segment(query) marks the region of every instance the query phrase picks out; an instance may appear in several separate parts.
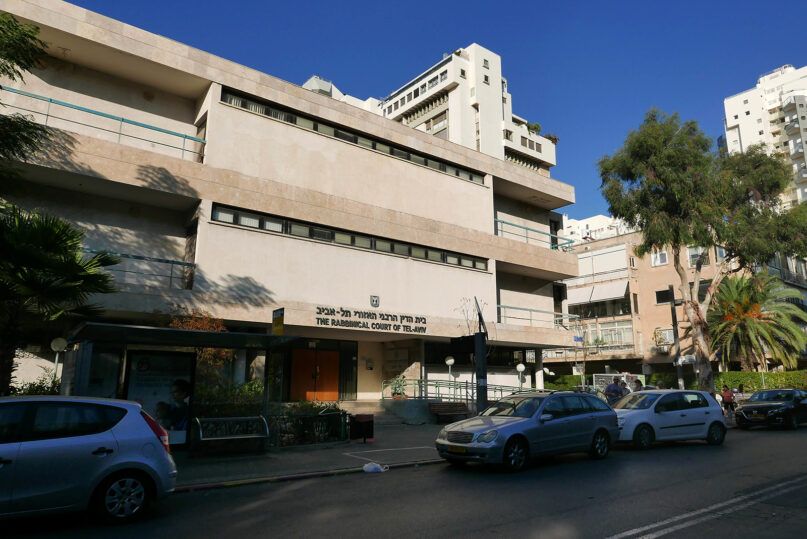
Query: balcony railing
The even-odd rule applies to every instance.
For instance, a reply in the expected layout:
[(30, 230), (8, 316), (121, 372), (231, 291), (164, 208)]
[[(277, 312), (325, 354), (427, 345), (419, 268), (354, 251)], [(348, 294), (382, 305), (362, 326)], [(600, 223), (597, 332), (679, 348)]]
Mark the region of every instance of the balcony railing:
[(499, 323), (506, 324), (557, 329), (569, 329), (570, 323), (577, 321), (579, 317), (575, 315), (518, 307), (501, 305), (497, 305)]
[(792, 121), (785, 127), (785, 131), (787, 134), (791, 134), (791, 132), (799, 128), (799, 123), (798, 118), (797, 118)]
[(565, 348), (545, 350), (541, 353), (544, 359), (573, 359), (582, 360), (584, 356), (588, 358), (595, 359), (599, 356), (623, 355), (634, 354), (636, 351), (634, 343), (628, 343), (612, 344), (609, 343), (601, 345), (593, 345), (581, 346), (574, 348)]
[(31, 115), (36, 122), (51, 127), (89, 135), (143, 149), (151, 150), (185, 159), (201, 162), (206, 141), (202, 139), (99, 111), (4, 86), (0, 86), (5, 91), (22, 97), (9, 103), (6, 99), (2, 100), (6, 107)]
[(95, 254), (106, 252), (120, 258), (122, 263), (106, 268), (113, 276), (116, 286), (125, 285), (134, 285), (177, 290), (192, 289), (195, 268), (195, 264), (182, 261), (158, 258), (91, 249), (83, 249), (84, 253)]
[(803, 144), (796, 144), (790, 154), (791, 157), (794, 157), (803, 154)]
[(498, 219), (494, 219), (496, 227), (496, 235), (524, 242), (530, 244), (540, 245), (554, 250), (560, 248), (566, 251), (572, 250), (573, 240), (553, 234), (521, 225)]

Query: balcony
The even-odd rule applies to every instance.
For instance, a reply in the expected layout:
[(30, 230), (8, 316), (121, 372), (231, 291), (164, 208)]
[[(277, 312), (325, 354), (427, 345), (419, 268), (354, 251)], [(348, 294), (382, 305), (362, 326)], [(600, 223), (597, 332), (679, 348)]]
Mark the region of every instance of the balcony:
[(561, 329), (568, 330), (571, 323), (577, 321), (579, 317), (564, 313), (552, 312), (513, 306), (497, 305), (498, 318), (498, 322), (502, 324), (518, 325), (551, 329)]
[(794, 181), (797, 183), (799, 183), (807, 181), (807, 169), (802, 168), (795, 174)]
[(186, 160), (202, 162), (206, 140), (99, 111), (0, 85), (0, 90), (13, 94), (12, 99), (5, 98), (1, 100), (8, 109), (30, 117), (36, 122), (49, 127), (80, 133), (134, 147), (153, 151)]
[(782, 110), (786, 112), (792, 109), (795, 110), (796, 106), (796, 103), (795, 96), (791, 96), (786, 99), (785, 100), (782, 107)]
[(582, 346), (571, 348), (562, 348), (545, 350), (541, 353), (544, 360), (582, 361), (584, 358), (588, 360), (600, 360), (617, 358), (622, 357), (636, 357), (637, 351), (633, 343), (622, 343), (614, 344), (609, 343), (601, 345), (594, 345)]
[(799, 128), (799, 123), (798, 118), (795, 118), (794, 120), (787, 124), (785, 128), (785, 132), (789, 135), (795, 132), (798, 132)]
[(791, 150), (790, 155), (791, 159), (801, 157), (804, 155), (804, 151), (803, 144), (799, 143), (800, 144), (796, 144), (792, 151)]
[[(120, 289), (127, 290), (140, 287), (146, 287), (173, 290), (188, 290), (192, 288), (196, 264), (181, 261), (105, 251), (120, 258), (121, 262), (105, 269), (113, 276), (115, 286)], [(84, 253), (95, 254), (102, 252), (101, 250), (83, 249)]]
[(572, 251), (573, 239), (565, 238), (557, 235), (498, 219), (494, 219), (496, 230), (496, 235), (534, 245), (537, 245), (554, 250), (561, 249), (564, 251)]

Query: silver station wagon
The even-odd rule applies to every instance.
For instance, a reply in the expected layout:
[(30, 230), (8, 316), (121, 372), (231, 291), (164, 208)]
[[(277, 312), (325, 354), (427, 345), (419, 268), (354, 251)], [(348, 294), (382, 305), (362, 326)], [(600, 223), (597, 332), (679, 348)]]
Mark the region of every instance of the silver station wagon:
[(562, 453), (587, 452), (593, 458), (601, 459), (607, 456), (612, 445), (619, 435), (616, 413), (604, 402), (593, 395), (571, 392), (521, 392), (506, 397), (496, 402), (483, 411), (479, 416), (450, 424), (439, 432), (436, 442), (436, 448), (441, 457), (452, 463), (459, 463), (471, 461), (504, 465), (508, 470), (515, 471), (523, 469), (532, 457)]

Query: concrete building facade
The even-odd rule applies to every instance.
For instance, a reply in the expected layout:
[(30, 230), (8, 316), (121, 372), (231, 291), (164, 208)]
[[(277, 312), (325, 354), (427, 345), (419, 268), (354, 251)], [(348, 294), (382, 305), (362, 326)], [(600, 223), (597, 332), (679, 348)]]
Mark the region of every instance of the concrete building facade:
[[(120, 292), (97, 299), (107, 311), (101, 323), (158, 326), (173, 314), (203, 310), (237, 334), (271, 335), (275, 310), (284, 308), (284, 335), (299, 339), (271, 352), (237, 349), (233, 380), (242, 381), (273, 363), (277, 400), (354, 400), (381, 398), (382, 381), (401, 375), (416, 380), (447, 378), (445, 362), (450, 338), (468, 334), (475, 316), (469, 306), (477, 297), (491, 335), (490, 383), (515, 383), (515, 365), (527, 350), (539, 351), (571, 345), (560, 281), (578, 275), (578, 257), (557, 248), (560, 217), (554, 210), (574, 202), (574, 188), (550, 177), (555, 145), (532, 135), (526, 150), (540, 166), (526, 168), (507, 158), (510, 141), (502, 136), (502, 125), (521, 137), (526, 131), (513, 123), (498, 57), (476, 46), (434, 69), (439, 83), (408, 101), (423, 76), (393, 95), (408, 102), (385, 116), (323, 91), (312, 91), (61, 1), (29, 0), (5, 5), (17, 19), (39, 25), (50, 56), (21, 83), (3, 83), (0, 98), (9, 113), (21, 112), (56, 130), (56, 143), (21, 166), (23, 178), (2, 187), (1, 196), (25, 208), (45, 210), (69, 220), (86, 231), (86, 248), (122, 254), (122, 264), (111, 269)], [(67, 392), (135, 398), (131, 387), (150, 388), (137, 367), (162, 364), (162, 381), (194, 376), (173, 357), (190, 349), (142, 344), (102, 342), (89, 335), (109, 330), (97, 325), (92, 331), (68, 327), (44, 328), (28, 338), (40, 349), (61, 332), (72, 334), (65, 371)], [(462, 94), (463, 106), (498, 93), (497, 139), (468, 143), (468, 126), (436, 137), (434, 111), (418, 116), (427, 103), (451, 111), (454, 103), (434, 105), (438, 95)], [(477, 92), (452, 92), (451, 81), (474, 79)], [(458, 357), (454, 379), (470, 379), (471, 363)], [(482, 126), (494, 122), (480, 111)], [(502, 232), (501, 221), (507, 221), (511, 234)], [(414, 117), (431, 119), (430, 128)]]

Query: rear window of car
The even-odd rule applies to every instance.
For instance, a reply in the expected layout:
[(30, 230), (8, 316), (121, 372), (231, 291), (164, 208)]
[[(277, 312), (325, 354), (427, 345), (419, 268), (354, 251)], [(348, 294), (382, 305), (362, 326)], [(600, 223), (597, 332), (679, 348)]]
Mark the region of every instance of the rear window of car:
[(609, 406), (604, 402), (598, 398), (594, 397), (583, 397), (588, 404), (591, 409), (595, 411), (610, 411)]
[(112, 406), (89, 403), (54, 402), (52, 403), (37, 403), (30, 427), (24, 437), (24, 441), (30, 441), (80, 436), (96, 434), (110, 429), (126, 415), (126, 409)]
[(23, 403), (8, 403), (0, 405), (0, 444), (5, 443), (11, 443), (17, 441), (17, 437), (22, 421), (26, 405)]

